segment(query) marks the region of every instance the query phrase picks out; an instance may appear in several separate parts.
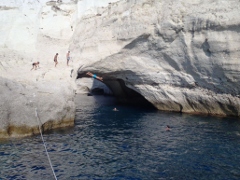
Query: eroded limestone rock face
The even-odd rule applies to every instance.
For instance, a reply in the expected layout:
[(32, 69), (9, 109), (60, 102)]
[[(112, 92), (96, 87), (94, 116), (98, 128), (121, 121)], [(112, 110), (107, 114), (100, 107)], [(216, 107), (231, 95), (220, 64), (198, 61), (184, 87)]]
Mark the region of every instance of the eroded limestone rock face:
[[(31, 0), (21, 1), (15, 0), (11, 1), (5, 0), (0, 1), (0, 22), (1, 26), (0, 31), (0, 110), (1, 114), (0, 119), (0, 138), (16, 137), (20, 137), (39, 133), (37, 118), (35, 114), (37, 110), (40, 120), (40, 125), (43, 131), (61, 127), (70, 126), (74, 124), (75, 112), (75, 106), (74, 102), (75, 90), (74, 80), (71, 77), (71, 72), (74, 66), (72, 60), (67, 67), (66, 58), (66, 54), (69, 49), (69, 41), (73, 33), (74, 27), (73, 27), (77, 5), (76, 1), (68, 0), (58, 4), (56, 1), (44, 0)], [(57, 67), (54, 67), (53, 57), (57, 53), (59, 53), (58, 63)], [(36, 70), (32, 70), (32, 63), (40, 61), (40, 67)]]
[[(77, 83), (73, 81), (77, 77), (85, 77), (77, 82), (83, 83), (87, 75), (83, 76), (88, 70), (103, 77), (106, 84), (118, 98), (133, 101), (140, 97), (132, 91), (134, 91), (141, 95), (157, 108), (162, 110), (182, 112), (240, 116), (239, 98), (240, 92), (240, 60), (240, 23), (239, 0), (224, 1), (198, 0), (133, 0), (129, 1), (121, 0), (105, 0), (101, 1), (91, 0), (65, 0), (61, 2), (46, 0), (28, 0), (24, 1), (12, 0), (1, 0), (0, 5), (0, 100), (0, 125), (1, 137), (28, 135), (38, 132), (35, 111), (36, 107), (44, 129), (72, 125), (75, 111), (73, 98)], [(86, 92), (93, 87), (100, 87), (92, 81), (86, 81), (89, 87), (81, 90)], [(40, 61), (40, 69), (30, 71), (32, 62)], [(72, 51), (70, 65), (66, 67), (66, 54), (68, 50)], [(59, 52), (59, 64), (54, 68), (53, 56)]]
[(0, 119), (0, 138), (16, 137), (20, 137), (39, 133), (39, 124), (43, 131), (48, 130), (55, 128), (68, 126), (72, 126), (74, 124), (75, 112), (75, 105), (73, 99), (74, 95), (70, 85), (65, 82), (50, 82), (31, 84), (27, 85), (23, 85), (17, 82), (8, 80), (9, 79), (0, 78), (0, 94), (1, 98), (0, 105), (0, 110), (1, 114)]
[(219, 115), (229, 115), (240, 116), (240, 63), (239, 59), (240, 55), (240, 13), (239, 9), (240, 3), (238, 0), (226, 1), (216, 1), (196, 0), (192, 1), (172, 0), (140, 0), (136, 1), (121, 1), (109, 4), (108, 8), (103, 8), (99, 10), (97, 15), (90, 15), (82, 17), (79, 21), (70, 47), (79, 60), (81, 58), (79, 74), (91, 71), (101, 76), (107, 81), (109, 80), (120, 79), (124, 81), (126, 86), (141, 94), (158, 109), (162, 110), (192, 113), (199, 113)]

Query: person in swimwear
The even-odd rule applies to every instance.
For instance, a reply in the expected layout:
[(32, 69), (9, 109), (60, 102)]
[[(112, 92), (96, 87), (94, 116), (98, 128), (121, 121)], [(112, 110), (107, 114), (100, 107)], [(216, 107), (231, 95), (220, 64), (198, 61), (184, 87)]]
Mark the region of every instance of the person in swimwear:
[(40, 63), (39, 62), (36, 62), (32, 63), (32, 65), (33, 66), (31, 70), (35, 69), (35, 70), (40, 67), (39, 66)]
[(103, 81), (103, 78), (91, 73), (92, 72), (89, 72), (85, 73), (95, 79), (97, 79), (101, 81)]
[(67, 66), (69, 66), (68, 63), (69, 65), (70, 57), (70, 51), (68, 51), (68, 53), (66, 55), (67, 62)]
[(55, 56), (54, 56), (55, 68), (58, 63), (57, 59), (58, 57), (58, 53), (57, 52)]
[(114, 111), (118, 111), (118, 109), (116, 107), (112, 110)]

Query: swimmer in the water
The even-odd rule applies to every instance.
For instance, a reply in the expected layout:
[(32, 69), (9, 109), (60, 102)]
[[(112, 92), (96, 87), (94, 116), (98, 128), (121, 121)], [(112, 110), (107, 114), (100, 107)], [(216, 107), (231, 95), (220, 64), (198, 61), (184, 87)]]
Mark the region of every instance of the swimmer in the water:
[(170, 131), (170, 126), (168, 125), (167, 124), (166, 131)]
[(112, 110), (114, 111), (118, 111), (116, 107)]

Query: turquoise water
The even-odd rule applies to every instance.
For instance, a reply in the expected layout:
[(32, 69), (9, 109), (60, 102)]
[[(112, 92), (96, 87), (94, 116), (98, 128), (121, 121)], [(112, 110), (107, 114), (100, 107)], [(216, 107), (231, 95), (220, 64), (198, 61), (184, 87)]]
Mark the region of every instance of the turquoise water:
[[(223, 118), (203, 116), (197, 116), (174, 113), (165, 113), (150, 108), (119, 105), (111, 97), (97, 96), (77, 96), (78, 107), (75, 126), (71, 128), (55, 130), (44, 134), (44, 138), (46, 142), (49, 153), (57, 178), (64, 180), (72, 179), (97, 180), (143, 180), (147, 179), (154, 180), (168, 179), (181, 180), (208, 180), (212, 179), (223, 180), (234, 180), (240, 179), (240, 120), (233, 118)], [(48, 179), (54, 179), (40, 136), (35, 136), (16, 140), (5, 141), (0, 143), (0, 179)], [(171, 127), (171, 131), (166, 131), (166, 125)], [(118, 111), (112, 111), (113, 107), (117, 107)]]

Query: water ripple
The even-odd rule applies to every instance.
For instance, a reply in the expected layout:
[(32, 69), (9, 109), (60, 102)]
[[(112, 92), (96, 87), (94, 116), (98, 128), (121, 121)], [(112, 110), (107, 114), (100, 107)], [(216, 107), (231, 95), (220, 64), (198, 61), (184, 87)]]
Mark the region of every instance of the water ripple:
[[(73, 128), (61, 129), (45, 133), (44, 136), (53, 166), (58, 179), (69, 179), (74, 180), (85, 179), (102, 179), (106, 180), (127, 179), (131, 180), (160, 179), (178, 179), (190, 180), (194, 179), (199, 180), (204, 179), (229, 179), (236, 180), (240, 178), (240, 149), (239, 145), (240, 141), (240, 125), (239, 120), (228, 118), (220, 118), (195, 116), (169, 113), (165, 113), (139, 107), (124, 106), (112, 103), (114, 101), (107, 101), (101, 98), (89, 97), (80, 97), (81, 106), (77, 109), (76, 124)], [(54, 179), (45, 153), (43, 145), (39, 136), (35, 136), (18, 140), (12, 140), (0, 143), (0, 179)], [(165, 131), (166, 125), (170, 125), (171, 131)], [(113, 112), (112, 109), (117, 106), (119, 112)]]

